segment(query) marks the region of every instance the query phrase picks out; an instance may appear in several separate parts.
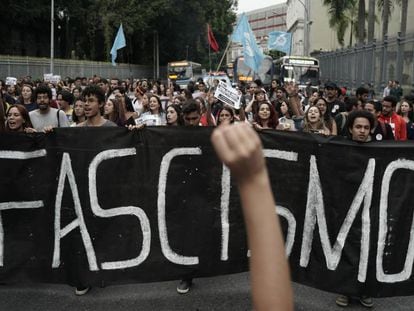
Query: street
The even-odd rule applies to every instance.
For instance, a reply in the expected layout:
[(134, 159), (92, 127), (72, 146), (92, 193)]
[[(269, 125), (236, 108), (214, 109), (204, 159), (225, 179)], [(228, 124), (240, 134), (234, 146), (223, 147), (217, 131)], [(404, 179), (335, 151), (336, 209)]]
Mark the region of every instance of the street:
[[(17, 310), (34, 311), (57, 310), (70, 310), (87, 311), (98, 310), (102, 311), (111, 310), (220, 310), (252, 310), (247, 273), (237, 274), (210, 278), (196, 279), (192, 289), (187, 295), (180, 295), (175, 292), (177, 281), (167, 282), (123, 285), (100, 288), (93, 288), (87, 295), (80, 297), (75, 296), (73, 289), (66, 285), (44, 284), (33, 284), (8, 286), (0, 285), (0, 310), (12, 311)], [(345, 310), (335, 305), (336, 294), (324, 292), (294, 283), (295, 310), (317, 311), (322, 310)], [(375, 310), (414, 310), (414, 297), (395, 297), (393, 298), (375, 299)], [(353, 302), (346, 310), (367, 310), (357, 302)]]

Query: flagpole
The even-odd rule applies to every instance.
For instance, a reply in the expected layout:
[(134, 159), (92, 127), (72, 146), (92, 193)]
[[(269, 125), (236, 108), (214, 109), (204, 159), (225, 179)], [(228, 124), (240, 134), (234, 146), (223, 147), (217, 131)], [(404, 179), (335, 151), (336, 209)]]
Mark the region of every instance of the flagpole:
[(225, 56), (226, 55), (231, 43), (231, 41), (230, 39), (225, 50), (218, 66), (216, 71), (219, 71), (220, 68)]
[(209, 54), (209, 71), (211, 74), (211, 48), (210, 43), (208, 44), (209, 48), (208, 50)]

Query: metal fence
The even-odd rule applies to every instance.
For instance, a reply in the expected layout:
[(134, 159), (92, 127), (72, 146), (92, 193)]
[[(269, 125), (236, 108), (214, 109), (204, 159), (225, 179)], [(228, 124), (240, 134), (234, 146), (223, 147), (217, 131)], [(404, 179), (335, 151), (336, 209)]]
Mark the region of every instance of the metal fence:
[[(152, 66), (121, 64), (113, 67), (111, 63), (105, 62), (98, 62), (88, 61), (70, 60), (54, 59), (54, 70), (53, 74), (63, 77), (91, 77), (95, 74), (105, 78), (116, 77), (123, 79), (132, 77), (135, 78), (154, 78), (154, 71)], [(3, 79), (6, 77), (21, 77), (30, 75), (35, 79), (42, 79), (45, 73), (50, 73), (50, 60), (46, 58), (22, 57), (0, 55), (0, 78)], [(160, 67), (160, 78), (167, 77), (166, 67)]]
[(383, 90), (389, 80), (398, 80), (405, 91), (411, 90), (414, 86), (414, 33), (403, 37), (399, 33), (397, 37), (386, 38), (380, 42), (374, 41), (371, 43), (338, 50), (330, 52), (324, 52), (318, 55), (320, 62), (322, 82), (329, 80), (337, 82), (339, 85), (354, 89), (362, 85), (371, 84), (378, 93)]

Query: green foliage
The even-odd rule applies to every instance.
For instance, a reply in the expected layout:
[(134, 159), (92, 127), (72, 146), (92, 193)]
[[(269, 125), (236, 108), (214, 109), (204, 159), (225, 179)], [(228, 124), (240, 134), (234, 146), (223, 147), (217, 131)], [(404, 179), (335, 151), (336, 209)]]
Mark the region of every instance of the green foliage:
[[(177, 0), (55, 0), (55, 57), (84, 59), (100, 61), (109, 61), (112, 44), (119, 26), (122, 22), (127, 42), (127, 47), (118, 52), (118, 61), (139, 64), (152, 64), (153, 58), (154, 34), (158, 34), (159, 46), (160, 64), (164, 65), (169, 61), (187, 58), (191, 60), (207, 64), (209, 51), (205, 23), (209, 23), (220, 46), (220, 55), (212, 55), (213, 64), (218, 62), (227, 44), (228, 36), (231, 32), (236, 16), (232, 9), (238, 1), (232, 0), (199, 0), (193, 1)], [(0, 27), (0, 35), (4, 44), (0, 45), (0, 54), (36, 56), (48, 57), (50, 44), (50, 0), (38, 0), (34, 6), (32, 1), (25, 1), (3, 0), (0, 15), (1, 24), (11, 27)]]

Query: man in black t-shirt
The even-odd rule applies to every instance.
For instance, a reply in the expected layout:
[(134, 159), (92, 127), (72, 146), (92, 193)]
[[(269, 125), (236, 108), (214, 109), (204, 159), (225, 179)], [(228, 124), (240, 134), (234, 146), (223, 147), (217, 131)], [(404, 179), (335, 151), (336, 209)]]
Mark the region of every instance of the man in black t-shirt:
[(337, 85), (333, 82), (327, 82), (325, 85), (325, 92), (324, 97), (328, 103), (327, 110), (331, 115), (333, 117), (334, 117), (341, 112), (345, 112), (345, 106), (343, 102), (338, 99), (338, 89)]
[(382, 106), (380, 102), (372, 100), (365, 103), (363, 109), (371, 113), (374, 117), (375, 123), (374, 127), (371, 131), (371, 139), (374, 141), (390, 140), (394, 140), (394, 137), (392, 129), (390, 125), (379, 120), (378, 121), (378, 116), (381, 114), (382, 110)]

